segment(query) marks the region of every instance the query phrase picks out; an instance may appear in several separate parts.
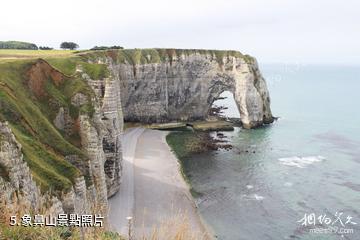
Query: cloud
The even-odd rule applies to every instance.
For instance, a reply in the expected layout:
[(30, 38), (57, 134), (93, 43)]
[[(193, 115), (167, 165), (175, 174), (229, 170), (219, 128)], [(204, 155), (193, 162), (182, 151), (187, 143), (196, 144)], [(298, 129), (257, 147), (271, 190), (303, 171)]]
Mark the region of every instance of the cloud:
[(180, 1), (160, 0), (147, 1), (143, 0), (126, 1), (112, 0), (76, 0), (49, 1), (41, 0), (31, 1), (6, 1), (1, 5), (4, 10), (0, 18), (0, 40), (22, 40), (34, 42), (41, 45), (58, 46), (61, 41), (69, 40), (78, 42), (82, 48), (88, 48), (95, 45), (118, 44), (127, 47), (165, 47), (198, 48), (234, 49), (254, 55), (262, 62), (350, 63), (360, 63), (360, 49), (358, 45), (360, 34), (357, 30), (360, 16), (357, 12), (360, 7), (360, 3), (354, 0), (343, 1), (277, 0), (221, 0), (184, 0)]

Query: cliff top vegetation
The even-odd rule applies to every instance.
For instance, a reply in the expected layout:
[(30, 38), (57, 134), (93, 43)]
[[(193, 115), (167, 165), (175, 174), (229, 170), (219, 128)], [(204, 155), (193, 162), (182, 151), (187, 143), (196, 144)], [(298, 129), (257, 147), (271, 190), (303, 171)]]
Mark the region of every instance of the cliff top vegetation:
[[(93, 91), (79, 75), (68, 76), (57, 70), (43, 60), (18, 60), (10, 62), (4, 62), (0, 64), (0, 120), (9, 122), (11, 128), (17, 140), (21, 143), (25, 161), (27, 162), (31, 170), (35, 180), (43, 191), (50, 191), (56, 195), (61, 195), (61, 193), (70, 190), (77, 177), (83, 175), (75, 166), (65, 159), (66, 156), (73, 155), (78, 156), (79, 165), (86, 160), (85, 154), (81, 151), (81, 146), (78, 125), (76, 124), (79, 114), (83, 113), (91, 115), (94, 110), (90, 100), (94, 95)], [(53, 122), (58, 112), (61, 107), (68, 110), (70, 117), (74, 120), (75, 124), (70, 134), (56, 128)], [(81, 93), (88, 97), (89, 102), (81, 106), (74, 106), (70, 99), (77, 93)], [(87, 68), (92, 70), (91, 66), (84, 64)], [(93, 72), (100, 67), (95, 66)]]
[(215, 50), (193, 49), (174, 49), (152, 48), (146, 49), (120, 49), (88, 50), (75, 51), (73, 50), (29, 50), (7, 49), (0, 49), (0, 61), (7, 61), (15, 59), (32, 58), (49, 58), (53, 57), (55, 58), (80, 56), (94, 60), (100, 57), (110, 57), (118, 63), (138, 64), (157, 63), (167, 60), (171, 61), (175, 58), (183, 55), (188, 56), (194, 54), (200, 54), (212, 56), (217, 61), (221, 64), (224, 57), (237, 57), (245, 59), (247, 62), (253, 59), (251, 56), (240, 53), (242, 52), (231, 50)]

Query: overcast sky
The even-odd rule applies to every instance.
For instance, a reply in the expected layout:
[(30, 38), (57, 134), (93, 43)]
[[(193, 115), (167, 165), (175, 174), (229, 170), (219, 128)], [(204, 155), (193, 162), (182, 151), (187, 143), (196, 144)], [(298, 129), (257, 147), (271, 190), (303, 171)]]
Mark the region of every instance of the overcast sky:
[(253, 55), (262, 63), (278, 62), (283, 63), (309, 63), (360, 64), (360, 0), (344, 0), (340, 1), (324, 0), (185, 0), (72, 0), (51, 1), (47, 0), (1, 1), (0, 30), (0, 40), (18, 40), (27, 41), (46, 46), (58, 47), (61, 41), (73, 41), (78, 43), (82, 49), (89, 48), (95, 45), (119, 45), (129, 48), (148, 48), (155, 47), (188, 48), (233, 49)]

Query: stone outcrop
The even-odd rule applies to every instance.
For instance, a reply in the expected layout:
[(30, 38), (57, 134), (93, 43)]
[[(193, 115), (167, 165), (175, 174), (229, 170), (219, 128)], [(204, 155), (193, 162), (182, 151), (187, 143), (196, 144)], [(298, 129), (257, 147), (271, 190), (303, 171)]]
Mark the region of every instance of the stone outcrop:
[(121, 101), (120, 88), (120, 84), (118, 75), (113, 73), (115, 73), (118, 71), (118, 66), (110, 65), (109, 64), (109, 68), (112, 74), (112, 78), (106, 80), (105, 84), (103, 101), (102, 102), (102, 120), (104, 124), (105, 128), (105, 133), (102, 140), (104, 153), (105, 153), (105, 162), (104, 169), (105, 167), (106, 180), (108, 192), (109, 197), (114, 195), (120, 188), (122, 164), (122, 159), (121, 136), (123, 128), (123, 115)]
[[(26, 207), (35, 209), (39, 207), (38, 204), (40, 197), (40, 190), (35, 183), (30, 172), (30, 170), (23, 158), (21, 150), (21, 146), (16, 140), (9, 126), (6, 122), (0, 122), (0, 167), (1, 169), (0, 182), (4, 189), (2, 189), (1, 194), (4, 200), (11, 202), (16, 198), (20, 198)], [(21, 194), (18, 196), (16, 196), (16, 191), (18, 191), (21, 190)]]
[(197, 53), (169, 56), (164, 60), (157, 63), (133, 64), (126, 63), (120, 64), (118, 73), (121, 86), (121, 98), (123, 105), (124, 118), (129, 121), (152, 122), (169, 122), (169, 121), (206, 119), (210, 108), (215, 99), (224, 91), (231, 91), (234, 95), (244, 127), (251, 128), (259, 126), (265, 123), (271, 123), (273, 119), (270, 108), (270, 100), (265, 81), (258, 68), (256, 60), (250, 57), (226, 56), (219, 60), (215, 54), (210, 53)]
[(0, 122), (0, 186), (1, 190), (0, 201), (7, 206), (10, 214), (15, 214), (22, 210), (26, 211), (31, 209), (37, 211), (44, 210), (48, 214), (56, 215), (63, 212), (63, 207), (61, 202), (57, 197), (46, 195), (42, 195), (40, 189), (36, 184), (33, 178), (27, 163), (24, 161), (22, 151), (21, 153), (22, 146), (18, 143), (7, 122)]
[[(93, 124), (91, 119), (86, 115), (80, 115), (80, 130), (81, 142), (84, 149), (89, 159), (89, 169), (90, 177), (92, 178), (94, 186), (96, 190), (96, 197), (95, 202), (102, 208), (102, 212), (106, 213), (108, 205), (107, 200), (107, 190), (105, 182), (104, 162), (105, 158), (103, 149), (102, 148), (102, 143), (101, 139), (102, 135), (102, 130), (99, 123)], [(95, 119), (96, 122), (99, 119)]]
[[(25, 161), (21, 150), (21, 146), (17, 141), (9, 126), (6, 122), (0, 122), (0, 186), (1, 188), (0, 203), (8, 207), (7, 211), (11, 214), (24, 214), (30, 211), (42, 214), (55, 216), (60, 213), (70, 213), (87, 214), (91, 213), (96, 206), (96, 191), (94, 187), (87, 188), (84, 177), (77, 178), (73, 187), (69, 192), (63, 194), (60, 198), (53, 196), (48, 193), (42, 193), (39, 187), (33, 179), (30, 169)], [(103, 214), (108, 212), (104, 210)]]
[[(83, 148), (89, 153), (95, 152), (102, 155), (94, 157), (94, 159), (101, 159), (101, 176), (102, 180), (105, 179), (107, 191), (107, 196), (110, 197), (116, 193), (120, 187), (122, 163), (122, 155), (121, 142), (120, 140), (123, 128), (123, 116), (121, 102), (119, 80), (117, 73), (118, 67), (109, 63), (108, 68), (111, 74), (109, 78), (100, 79), (96, 80), (92, 79), (79, 68), (78, 71), (91, 87), (97, 97), (93, 101), (95, 108), (95, 112), (91, 120), (86, 118), (86, 116), (81, 116), (80, 126), (81, 130), (81, 139)], [(91, 134), (89, 130), (94, 130), (96, 128), (96, 132), (93, 131), (92, 136), (87, 137), (87, 134)], [(90, 143), (87, 141), (93, 139), (92, 141), (99, 141)], [(88, 127), (92, 125), (92, 129)]]

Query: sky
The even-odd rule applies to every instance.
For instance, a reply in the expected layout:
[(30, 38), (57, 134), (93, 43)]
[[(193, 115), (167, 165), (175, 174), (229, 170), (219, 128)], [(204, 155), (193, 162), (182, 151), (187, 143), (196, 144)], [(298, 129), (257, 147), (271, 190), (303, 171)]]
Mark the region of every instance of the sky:
[(126, 48), (150, 48), (157, 47), (180, 48), (223, 49), (238, 50), (256, 57), (260, 63), (340, 64), (360, 64), (360, 1), (356, 0), (224, 0), (102, 0), (20, 0), (13, 0), (1, 2), (0, 29), (0, 40), (20, 40), (57, 48), (62, 41), (73, 41), (79, 44), (82, 49), (90, 48), (96, 45), (120, 45)]

